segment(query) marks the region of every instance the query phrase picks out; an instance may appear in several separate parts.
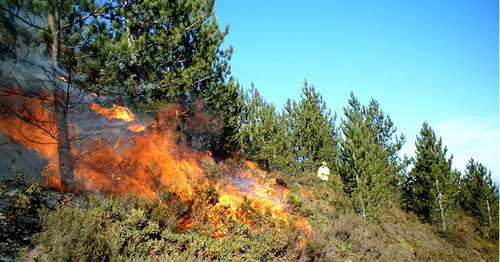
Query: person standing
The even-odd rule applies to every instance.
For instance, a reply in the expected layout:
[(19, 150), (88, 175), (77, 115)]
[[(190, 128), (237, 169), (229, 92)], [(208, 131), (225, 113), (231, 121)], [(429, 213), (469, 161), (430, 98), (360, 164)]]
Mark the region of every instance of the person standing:
[(323, 160), (321, 168), (320, 166), (317, 173), (317, 177), (322, 181), (326, 181), (325, 182), (329, 180), (330, 171), (328, 167), (327, 166), (325, 160), (324, 162)]

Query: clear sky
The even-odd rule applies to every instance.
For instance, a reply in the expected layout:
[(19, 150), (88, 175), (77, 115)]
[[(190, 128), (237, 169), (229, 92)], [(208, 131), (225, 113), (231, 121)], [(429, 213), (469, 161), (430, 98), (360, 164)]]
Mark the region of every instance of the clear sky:
[(486, 165), (492, 172), (494, 180), (498, 181), (499, 139), (499, 8), (497, 0), (439, 1), (298, 1), (294, 0), (248, 1), (217, 0), (215, 6), (219, 24), (223, 27), (230, 23), (230, 32), (224, 44), (235, 47), (231, 62), (232, 74), (244, 88), (249, 88), (252, 81), (267, 101), (275, 104), (280, 112), (287, 98), (299, 100), (304, 78), (321, 93), (329, 108), (341, 118), (351, 91), (356, 95), (362, 104), (367, 105), (372, 97), (379, 102), (383, 111), (389, 115), (398, 129), (398, 133), (402, 133), (408, 138), (402, 152), (414, 157), (414, 142), (423, 122), (427, 121), (448, 148), (448, 156), (454, 155), (453, 165), (460, 171), (464, 170), (466, 162), (472, 157)]

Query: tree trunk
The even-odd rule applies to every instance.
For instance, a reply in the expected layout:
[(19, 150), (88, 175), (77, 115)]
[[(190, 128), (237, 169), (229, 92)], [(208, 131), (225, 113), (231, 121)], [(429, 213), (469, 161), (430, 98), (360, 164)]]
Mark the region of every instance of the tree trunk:
[(492, 219), (490, 207), (489, 201), (490, 200), (486, 199), (487, 208), (489, 221), (489, 226), (492, 226), (493, 222), (492, 224)]
[(69, 135), (67, 115), (67, 109), (64, 96), (64, 93), (59, 90), (55, 90), (54, 93), (55, 100), (54, 102), (55, 110), (55, 114), (57, 121), (57, 141), (59, 161), (59, 169), (62, 181), (65, 186), (69, 186), (73, 185), (74, 180), (73, 167), (73, 160), (71, 154), (71, 149)]
[(266, 160), (264, 160), (264, 168), (266, 172), (266, 174), (269, 174), (270, 173), (270, 169), (269, 162), (266, 158)]
[(440, 214), (442, 225), (443, 230), (446, 230), (445, 218), (444, 215), (443, 198), (442, 194), (439, 189), (439, 182), (437, 178), (435, 181), (436, 190), (438, 193), (438, 198), (437, 196), (439, 208), (440, 212)]
[(366, 212), (364, 204), (364, 199), (363, 201), (362, 193), (359, 186), (359, 177), (357, 173), (356, 175), (356, 179), (357, 185), (358, 195), (360, 199), (362, 210), (362, 216), (364, 221), (366, 221)]
[[(127, 45), (130, 51), (130, 61), (127, 62), (128, 66), (129, 66), (129, 70), (131, 70), (131, 74), (129, 76), (129, 83), (130, 87), (134, 85), (132, 84), (134, 80), (137, 76), (136, 72), (137, 68), (136, 69), (138, 60), (136, 53), (135, 55), (135, 51), (133, 48), (134, 40), (130, 27), (130, 18), (127, 17), (125, 21), (126, 24), (125, 29), (126, 37), (127, 41)], [(137, 93), (137, 90), (134, 86), (134, 88), (130, 90), (131, 100), (134, 101)]]
[(47, 15), (47, 22), (50, 32), (51, 35), (50, 52), (53, 63), (56, 68), (58, 67), (59, 49), (59, 35), (58, 30), (57, 28), (54, 14), (50, 11), (49, 11)]
[[(54, 112), (57, 122), (56, 121), (57, 128), (57, 143), (59, 162), (59, 169), (62, 182), (64, 185), (69, 186), (73, 185), (74, 180), (73, 167), (73, 162), (71, 154), (71, 149), (69, 137), (68, 118), (67, 120), (68, 111), (69, 89), (66, 93), (62, 91), (62, 88), (58, 87), (56, 83), (53, 83), (54, 108)], [(55, 15), (50, 10), (47, 15), (47, 22), (51, 35), (50, 52), (54, 67), (54, 68), (58, 68), (58, 63), (60, 51), (59, 44), (59, 31), (56, 25)]]

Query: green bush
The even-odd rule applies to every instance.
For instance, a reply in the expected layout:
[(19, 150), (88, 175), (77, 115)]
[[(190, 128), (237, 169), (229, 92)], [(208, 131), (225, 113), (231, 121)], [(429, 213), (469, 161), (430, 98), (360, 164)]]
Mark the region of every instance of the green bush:
[(30, 185), (24, 185), (19, 188), (13, 198), (11, 198), (11, 205), (15, 212), (16, 213), (22, 212), (20, 213), (32, 212), (36, 210), (36, 209), (40, 207), (40, 196), (42, 189), (38, 183), (36, 181)]

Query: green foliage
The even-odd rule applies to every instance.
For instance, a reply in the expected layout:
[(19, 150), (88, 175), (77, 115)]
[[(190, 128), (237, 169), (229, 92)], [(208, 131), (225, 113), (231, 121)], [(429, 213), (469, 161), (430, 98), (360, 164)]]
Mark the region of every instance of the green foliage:
[[(107, 210), (106, 201), (100, 206), (95, 206), (93, 210), (88, 211), (77, 208), (62, 207), (53, 212), (47, 209), (41, 211), (41, 220), (44, 232), (35, 238), (35, 242), (42, 242), (46, 244), (42, 248), (42, 252), (49, 254), (51, 259), (55, 261), (84, 260), (105, 260), (109, 253), (109, 247), (106, 241), (105, 235), (102, 234), (103, 227), (116, 220), (112, 216), (107, 214)], [(102, 210), (99, 213), (98, 209)]]
[[(78, 52), (77, 46), (88, 40), (83, 29), (92, 16), (93, 12), (98, 5), (91, 0), (84, 0), (72, 1), (62, 0), (54, 1), (50, 0), (28, 1), (13, 1), (8, 0), (0, 2), (1, 20), (7, 30), (3, 32), (2, 37), (7, 41), (2, 41), (3, 48), (9, 51), (11, 58), (21, 60), (25, 59), (24, 55), (34, 51), (39, 47), (45, 50), (46, 55), (58, 60), (57, 62), (62, 62), (61, 66), (67, 71), (74, 70)], [(53, 29), (47, 19), (51, 14), (55, 19), (55, 26), (58, 31), (56, 39), (52, 34)], [(57, 44), (57, 50), (50, 50), (53, 44)], [(52, 54), (53, 51), (58, 53)]]
[(16, 214), (21, 213), (29, 212), (34, 213), (40, 206), (40, 196), (42, 189), (38, 183), (35, 182), (30, 185), (20, 187), (18, 191), (15, 195), (11, 200), (12, 209), (14, 210)]
[(218, 131), (211, 134), (208, 140), (208, 147), (212, 154), (216, 160), (222, 159), (226, 159), (231, 156), (240, 149), (240, 136), (241, 120), (240, 115), (244, 109), (243, 94), (238, 83), (231, 77), (227, 83), (219, 83), (218, 86), (206, 86), (207, 91), (201, 95), (205, 102), (208, 112), (214, 116), (214, 120), (211, 124), (216, 126)]
[(162, 212), (163, 218), (152, 215), (161, 207), (150, 203), (146, 204), (141, 200), (128, 197), (123, 198), (99, 200), (93, 197), (89, 209), (84, 209), (75, 207), (63, 206), (54, 211), (44, 209), (41, 214), (44, 231), (34, 238), (39, 250), (33, 259), (48, 259), (52, 261), (128, 261), (132, 260), (149, 261), (159, 261), (163, 260), (183, 261), (196, 259), (206, 261), (210, 260), (225, 261), (253, 261), (272, 260), (277, 258), (296, 257), (297, 253), (289, 246), (295, 235), (276, 230), (263, 224), (265, 230), (250, 231), (241, 229), (241, 225), (235, 227), (228, 236), (218, 239), (212, 238), (210, 231), (200, 231), (196, 229), (180, 233), (175, 227), (161, 227), (162, 222), (156, 219), (165, 220), (170, 214)]
[(273, 104), (269, 104), (263, 99), (258, 91), (252, 83), (252, 87), (245, 95), (246, 108), (242, 126), (241, 137), (243, 156), (258, 163), (268, 171), (271, 165), (276, 167), (278, 164), (276, 157), (282, 153), (277, 146), (282, 138), (282, 133), (279, 127), (279, 116)]
[(405, 200), (407, 209), (422, 217), (424, 221), (439, 224), (445, 229), (449, 219), (453, 216), (457, 203), (458, 185), (460, 173), (451, 170), (451, 158), (446, 159), (447, 147), (443, 148), (441, 139), (438, 140), (433, 130), (424, 122), (421, 130), (416, 142), (416, 158), (414, 161), (414, 167), (408, 176), (405, 186)]
[(294, 101), (287, 100), (283, 113), (284, 129), (284, 133), (281, 134), (284, 139), (285, 149), (280, 154), (284, 155), (283, 168), (290, 168), (285, 165), (290, 164), (303, 171), (315, 171), (322, 161), (333, 163), (337, 156), (337, 136), (335, 124), (336, 115), (332, 115), (330, 111), (328, 110), (321, 94), (315, 90), (315, 86), (310, 86), (305, 80), (302, 89), (301, 99), (298, 103)]
[(322, 97), (313, 87), (304, 82), (301, 99), (298, 103), (294, 101), (288, 100), (282, 114), (278, 114), (273, 104), (267, 103), (261, 96), (257, 89), (252, 85), (251, 89), (245, 94), (245, 110), (242, 117), (241, 146), (243, 156), (256, 162), (268, 171), (272, 168), (290, 171), (314, 171), (323, 160), (333, 164), (337, 154), (337, 134), (335, 124), (335, 116), (327, 109)]
[[(8, 59), (2, 60), (2, 65), (9, 69), (3, 75), (4, 80), (0, 88), (4, 92), (16, 96), (4, 96), (0, 105), (3, 114), (22, 121), (42, 135), (31, 135), (30, 140), (35, 143), (45, 144), (57, 142), (59, 170), (63, 184), (73, 185), (73, 164), (74, 160), (71, 154), (71, 142), (68, 124), (68, 113), (82, 102), (82, 90), (75, 88), (82, 82), (79, 76), (84, 70), (80, 59), (83, 55), (82, 47), (90, 41), (86, 28), (87, 25), (99, 11), (98, 4), (92, 0), (79, 0), (73, 1), (63, 0), (15, 1), (7, 0), (0, 2), (0, 9), (1, 23), (8, 28), (1, 37), (6, 40), (4, 50), (9, 53), (1, 56)], [(42, 106), (42, 113), (33, 114), (29, 105), (30, 99), (36, 99)], [(53, 120), (42, 120), (38, 114), (49, 115)]]
[(203, 98), (208, 88), (223, 81), (227, 73), (227, 62), (232, 50), (220, 50), (220, 46), (228, 32), (228, 28), (221, 31), (215, 17), (212, 1), (199, 0), (195, 1), (180, 0), (159, 2), (155, 1), (125, 1), (117, 0), (103, 6), (105, 11), (97, 16), (90, 26), (94, 39), (84, 50), (89, 54), (87, 76), (92, 83), (106, 83), (103, 87), (107, 89), (117, 87), (121, 94), (124, 90), (137, 99), (143, 89), (148, 89), (148, 96), (153, 99), (176, 98), (182, 95), (196, 95)]
[(463, 210), (470, 211), (475, 218), (483, 225), (487, 225), (491, 226), (498, 223), (498, 204), (499, 200), (498, 191), (491, 178), (491, 174), (483, 164), (476, 162), (471, 158), (466, 166), (465, 173), (460, 182), (460, 200)]
[[(43, 230), (34, 239), (34, 247), (17, 258), (22, 261), (296, 261), (431, 261), (498, 261), (498, 228), (494, 231), (485, 230), (473, 219), (460, 212), (454, 226), (445, 230), (421, 223), (415, 215), (405, 213), (396, 206), (384, 207), (380, 215), (368, 221), (355, 212), (348, 196), (340, 187), (333, 187), (334, 183), (319, 183), (313, 179), (314, 173), (304, 172), (289, 176), (278, 173), (270, 173), (289, 189), (288, 206), (290, 214), (290, 224), (279, 223), (268, 214), (256, 213), (249, 198), (239, 208), (248, 214), (250, 225), (240, 224), (227, 217), (222, 209), (211, 215), (221, 216), (221, 221), (227, 228), (227, 235), (219, 238), (213, 238), (214, 228), (212, 224), (204, 222), (203, 215), (207, 213), (217, 197), (217, 190), (209, 185), (195, 184), (194, 199), (182, 205), (173, 204), (180, 199), (172, 192), (165, 190), (162, 203), (155, 200), (147, 200), (133, 196), (101, 198), (90, 196), (90, 206), (63, 205), (54, 210), (42, 208), (40, 214)], [(190, 229), (179, 229), (178, 220), (186, 214), (186, 207), (191, 208), (190, 215), (193, 220), (198, 219)], [(295, 224), (301, 218), (306, 218), (313, 231), (305, 231)], [(39, 190), (28, 190), (35, 193)]]
[[(126, 1), (118, 0), (106, 1), (86, 0), (70, 1), (64, 0), (14, 1), (0, 1), (1, 23), (6, 29), (0, 36), (3, 40), (0, 49), (6, 51), (5, 56), (12, 60), (13, 67), (20, 60), (29, 59), (30, 66), (44, 63), (47, 57), (51, 57), (53, 66), (49, 71), (50, 80), (62, 94), (56, 104), (81, 103), (81, 92), (71, 92), (75, 86), (98, 94), (111, 95), (115, 100), (141, 108), (150, 109), (171, 102), (180, 103), (186, 110), (179, 129), (186, 134), (188, 142), (200, 144), (203, 150), (210, 150), (215, 158), (226, 158), (239, 149), (239, 116), (243, 108), (242, 93), (236, 80), (231, 77), (229, 64), (232, 48), (224, 49), (220, 48), (230, 27), (221, 30), (215, 16), (214, 2), (209, 0), (143, 1)], [(202, 112), (212, 115), (211, 128), (201, 139), (189, 129), (197, 116), (199, 102), (202, 106)], [(63, 156), (60, 160), (62, 166), (72, 172), (71, 161)], [(68, 141), (63, 152), (71, 150)], [(67, 133), (58, 129), (58, 135)], [(59, 80), (58, 76), (63, 76), (65, 80)]]
[[(498, 194), (485, 167), (471, 160), (461, 184), (460, 198), (462, 206), (474, 219), (455, 208), (460, 174), (451, 169), (451, 161), (430, 127), (425, 122), (417, 140), (415, 166), (405, 183), (405, 207), (433, 225), (423, 224), (412, 214), (403, 213), (398, 207), (401, 176), (406, 163), (397, 156), (405, 137), (396, 137), (394, 125), (375, 100), (363, 107), (352, 93), (341, 124), (341, 139), (335, 124), (336, 115), (328, 111), (322, 95), (305, 81), (299, 102), (288, 100), (281, 115), (274, 106), (264, 101), (254, 86), (244, 95), (236, 80), (230, 77), (229, 61), (233, 48), (221, 49), (228, 27), (221, 31), (215, 16), (214, 2), (210, 0), (136, 1), (52, 0), (20, 1), (0, 0), (0, 56), (14, 63), (30, 57), (32, 50), (43, 50), (35, 59), (50, 56), (56, 70), (49, 74), (65, 76), (67, 81), (48, 79), (59, 86), (54, 90), (71, 89), (76, 86), (101, 94), (112, 94), (142, 110), (151, 110), (178, 102), (184, 111), (175, 123), (183, 139), (202, 150), (210, 150), (217, 161), (241, 149), (244, 157), (258, 162), (261, 166), (294, 172), (270, 174), (290, 189), (287, 208), (290, 213), (290, 224), (273, 219), (270, 211), (261, 213), (248, 197), (237, 208), (249, 223), (241, 224), (230, 216), (227, 207), (215, 208), (220, 195), (215, 184), (224, 180), (224, 165), (206, 164), (206, 181), (192, 181), (193, 194), (191, 199), (184, 199), (160, 182), (158, 165), (148, 166), (158, 199), (148, 200), (132, 196), (100, 198), (92, 197), (88, 208), (71, 205), (60, 206), (55, 210), (40, 208), (42, 231), (34, 238), (35, 251), (20, 260), (64, 261), (322, 261), (492, 260), (498, 262)], [(41, 187), (36, 183), (8, 192), (0, 182), (0, 199), (6, 198), (14, 221), (22, 227), (21, 218), (43, 206)], [(322, 161), (327, 161), (334, 171), (328, 183), (318, 183), (313, 172)], [(215, 238), (216, 226), (207, 219), (211, 216), (218, 217), (226, 232), (225, 237)], [(293, 224), (306, 217), (312, 231), (305, 230)], [(56, 137), (69, 143), (66, 148), (59, 146), (59, 152), (71, 152), (68, 138)], [(71, 109), (68, 91), (65, 101), (57, 101)], [(3, 214), (0, 229), (6, 229)], [(68, 112), (55, 116), (61, 120)]]
[(204, 172), (205, 170), (204, 177), (205, 177), (210, 181), (215, 183), (215, 182), (220, 180), (223, 178), (224, 172), (224, 165), (219, 164), (211, 162), (204, 162), (202, 163), (203, 167)]
[(345, 118), (341, 123), (342, 137), (340, 141), (341, 149), (339, 162), (337, 166), (338, 172), (344, 180), (346, 191), (350, 194), (357, 212), (361, 213), (365, 219), (376, 217), (382, 209), (381, 207), (397, 203), (399, 196), (399, 184), (405, 164), (397, 155), (404, 141), (404, 136), (396, 137), (396, 130), (389, 116), (385, 114), (380, 110), (378, 102), (372, 99), (368, 107), (362, 106), (352, 92), (351, 97), (348, 101), (349, 107), (344, 109)]

